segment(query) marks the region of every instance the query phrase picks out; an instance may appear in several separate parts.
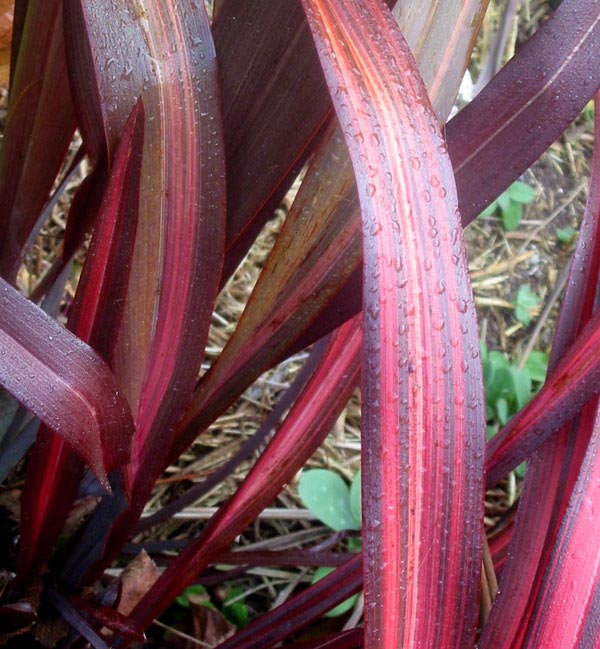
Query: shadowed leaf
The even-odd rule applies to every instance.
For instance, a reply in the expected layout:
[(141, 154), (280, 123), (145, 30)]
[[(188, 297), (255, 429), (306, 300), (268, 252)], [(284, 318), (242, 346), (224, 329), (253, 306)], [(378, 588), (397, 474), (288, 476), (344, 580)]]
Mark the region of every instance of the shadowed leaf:
[(13, 51), (14, 73), (12, 77), (7, 119), (0, 151), (0, 275), (11, 281), (16, 275), (23, 251), (35, 227), (65, 156), (75, 128), (75, 117), (68, 84), (63, 36), (61, 0), (47, 0), (27, 3), (26, 14), (21, 3), (17, 5), (16, 19), (17, 39), (22, 45), (16, 58)]

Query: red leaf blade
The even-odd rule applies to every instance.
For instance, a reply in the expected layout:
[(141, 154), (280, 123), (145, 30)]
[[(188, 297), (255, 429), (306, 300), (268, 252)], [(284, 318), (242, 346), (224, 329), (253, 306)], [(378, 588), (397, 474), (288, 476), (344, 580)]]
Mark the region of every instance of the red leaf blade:
[(130, 440), (133, 427), (130, 411), (118, 390), (113, 376), (103, 361), (86, 345), (54, 321), (5, 282), (0, 279), (0, 383), (50, 428), (60, 433), (73, 447), (96, 474), (104, 487), (108, 488), (107, 473), (128, 461)]
[[(522, 641), (538, 597), (539, 588), (559, 527), (588, 445), (595, 416), (596, 404), (593, 400), (583, 410), (577, 421), (570, 423), (540, 447), (529, 459), (510, 550), (506, 552), (508, 543), (504, 539), (501, 548), (507, 556), (502, 578), (502, 587), (480, 638), (481, 647), (509, 648)], [(592, 313), (600, 268), (600, 141), (600, 118), (596, 112), (595, 141), (589, 192), (576, 250), (574, 254), (553, 341), (549, 372), (551, 378), (556, 365)]]
[[(171, 462), (261, 373), (292, 352), (300, 350), (335, 327), (318, 322), (339, 291), (346, 295), (345, 286), (354, 271), (360, 269), (362, 255), (358, 199), (353, 172), (340, 128), (335, 120), (329, 126), (315, 152), (299, 191), (237, 327), (222, 353), (202, 380), (184, 421), (171, 457)], [(448, 113), (462, 75), (463, 64), (450, 71), (448, 62), (467, 59), (485, 2), (471, 0), (462, 6), (410, 0), (401, 4), (398, 20), (402, 29), (407, 29), (417, 52), (417, 61), (433, 87), (432, 102), (442, 116)], [(356, 314), (336, 305), (335, 321), (341, 323)], [(352, 307), (360, 303), (358, 282), (352, 283), (355, 294), (345, 302)], [(316, 319), (319, 331), (316, 335), (310, 330)], [(410, 22), (416, 11), (422, 20)], [(464, 30), (465, 15), (468, 19), (469, 29)], [(454, 27), (447, 33), (449, 24)]]
[(533, 615), (523, 647), (554, 647), (597, 646), (600, 630), (600, 619), (598, 615), (598, 608), (600, 593), (600, 557), (598, 550), (600, 543), (600, 526), (598, 522), (597, 512), (600, 502), (600, 420), (597, 416), (594, 428), (594, 432), (566, 513), (545, 575), (539, 591)]
[[(139, 188), (142, 159), (144, 113), (142, 103), (138, 102), (130, 115), (117, 150), (109, 182), (69, 316), (68, 328), (82, 340), (92, 346), (110, 365), (125, 300), (129, 276), (129, 264), (134, 244), (137, 225)], [(60, 436), (43, 427), (39, 433), (27, 466), (27, 477), (22, 498), (22, 518), (19, 560), (19, 580), (24, 581), (37, 570), (49, 554), (53, 544), (70, 510), (81, 480), (82, 464), (71, 449)], [(133, 431), (124, 429), (122, 433), (130, 441)]]
[(283, 487), (289, 481), (321, 443), (347, 402), (358, 380), (361, 333), (359, 319), (353, 319), (334, 334), (317, 368), (285, 420), (232, 499), (218, 511), (200, 536), (190, 543), (165, 572), (132, 613), (132, 617), (145, 629), (194, 578), (197, 574), (230, 545), (238, 534), (272, 501)]
[(423, 646), (452, 647), (472, 643), (476, 622), (482, 542), (483, 392), (474, 307), (469, 283), (452, 172), (435, 116), (415, 63), (394, 21), (379, 3), (346, 3), (335, 0), (303, 0), (357, 179), (363, 224), (364, 283), (363, 402), (363, 505), (365, 553), (365, 647), (411, 646), (418, 640)]
[[(446, 126), (445, 133), (456, 179), (462, 222), (465, 226), (476, 218), (488, 202), (494, 199), (527, 169), (567, 127), (600, 87), (600, 71), (595, 62), (600, 39), (597, 17), (599, 11), (593, 0), (573, 0), (567, 4), (562, 4), (552, 17), (540, 26), (526, 47), (520, 48), (503, 70), (465, 109), (459, 112)], [(357, 313), (361, 309), (360, 272), (358, 267), (344, 287), (303, 338), (301, 344), (309, 344)], [(524, 83), (541, 65), (545, 68), (546, 79), (536, 78), (534, 83)], [(512, 112), (505, 110), (510, 97)], [(496, 131), (507, 136), (495, 138)], [(559, 94), (560, 102), (554, 99)], [(543, 91), (539, 95), (541, 82)]]
[[(138, 424), (134, 446), (133, 475), (144, 464), (141, 479), (147, 490), (163, 464), (169, 435), (184, 406), (190, 399), (199, 370), (221, 273), (225, 231), (223, 135), (220, 114), (215, 52), (205, 9), (194, 0), (168, 1), (160, 4), (130, 0), (116, 4), (108, 0), (85, 0), (65, 4), (67, 40), (75, 52), (88, 47), (90, 55), (69, 60), (75, 81), (80, 87), (76, 97), (80, 116), (90, 122), (86, 130), (99, 150), (105, 137), (110, 152), (136, 99), (141, 96), (146, 109), (144, 164), (140, 193), (140, 216), (128, 295), (115, 358), (115, 372), (132, 405)], [(90, 93), (100, 97), (101, 114), (86, 112), (82, 106)]]

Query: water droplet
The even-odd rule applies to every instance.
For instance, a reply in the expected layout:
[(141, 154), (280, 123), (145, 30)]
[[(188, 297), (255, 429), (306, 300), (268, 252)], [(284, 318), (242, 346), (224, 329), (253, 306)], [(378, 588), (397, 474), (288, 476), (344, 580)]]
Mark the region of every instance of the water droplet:
[(457, 308), (460, 313), (466, 313), (468, 309), (468, 302), (464, 298), (460, 298), (457, 302)]

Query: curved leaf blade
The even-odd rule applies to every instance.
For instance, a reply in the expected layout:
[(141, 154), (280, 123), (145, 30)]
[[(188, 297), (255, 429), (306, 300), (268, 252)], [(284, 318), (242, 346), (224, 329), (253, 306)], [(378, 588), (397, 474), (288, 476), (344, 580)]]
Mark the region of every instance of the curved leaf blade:
[[(521, 47), (503, 69), (471, 103), (447, 123), (445, 130), (449, 152), (455, 172), (462, 222), (465, 226), (474, 220), (486, 205), (496, 198), (534, 162), (562, 133), (600, 87), (600, 71), (596, 65), (600, 36), (597, 19), (599, 10), (594, 0), (571, 0), (563, 3), (550, 19), (541, 25), (525, 47)], [(299, 346), (307, 346), (361, 310), (361, 271), (358, 263), (353, 273), (335, 298), (301, 339)], [(541, 65), (544, 76), (531, 83), (525, 83)], [(506, 97), (511, 97), (512, 111), (507, 111)], [(496, 137), (496, 131), (507, 137)]]
[(600, 635), (600, 618), (598, 614), (600, 598), (600, 556), (598, 549), (600, 542), (600, 528), (596, 511), (600, 505), (600, 420), (597, 415), (592, 437), (558, 535), (544, 578), (537, 594), (536, 606), (522, 647), (574, 647), (597, 646)]
[(63, 436), (95, 473), (105, 489), (109, 490), (107, 474), (128, 461), (133, 427), (131, 414), (125, 400), (117, 388), (113, 375), (99, 356), (84, 343), (53, 320), (0, 278), (0, 383), (50, 428)]
[[(299, 351), (335, 328), (331, 321), (341, 324), (360, 310), (360, 282), (361, 250), (359, 209), (354, 177), (341, 131), (337, 123), (332, 121), (315, 152), (297, 196), (235, 331), (221, 354), (201, 381), (171, 455), (171, 462), (261, 373), (295, 351)], [(486, 2), (471, 0), (460, 7), (435, 0), (422, 1), (412, 0), (398, 6), (400, 26), (409, 30), (420, 67), (434, 88), (432, 99), (436, 110), (444, 116), (450, 109), (448, 96), (456, 93), (462, 75), (458, 71), (464, 66)], [(416, 12), (420, 14), (419, 29), (412, 28), (411, 19)], [(456, 68), (448, 75), (448, 61), (454, 61)], [(462, 21), (467, 16), (470, 28), (465, 30)], [(326, 308), (333, 301), (333, 318)], [(344, 299), (335, 299), (339, 292)]]
[[(391, 648), (419, 643), (424, 646), (457, 647), (472, 642), (475, 630), (482, 551), (483, 453), (485, 423), (477, 328), (452, 172), (438, 124), (412, 55), (389, 12), (377, 2), (344, 3), (338, 0), (303, 0), (334, 104), (353, 163), (362, 211), (364, 268), (363, 281), (363, 505), (365, 557), (365, 647)], [(417, 613), (427, 608), (429, 616)]]
[[(142, 482), (150, 484), (164, 463), (171, 431), (191, 396), (199, 370), (221, 274), (225, 231), (225, 200), (223, 138), (217, 82), (216, 57), (204, 3), (197, 0), (154, 2), (150, 0), (128, 0), (119, 4), (106, 0), (83, 0), (65, 4), (65, 20), (71, 76), (82, 129), (98, 159), (106, 147), (111, 157), (128, 114), (140, 96), (146, 108), (144, 160), (140, 190), (140, 215), (128, 294), (115, 357), (115, 373), (132, 406), (138, 424), (134, 446), (133, 476), (143, 463)], [(86, 110), (90, 95), (99, 97), (98, 110)]]

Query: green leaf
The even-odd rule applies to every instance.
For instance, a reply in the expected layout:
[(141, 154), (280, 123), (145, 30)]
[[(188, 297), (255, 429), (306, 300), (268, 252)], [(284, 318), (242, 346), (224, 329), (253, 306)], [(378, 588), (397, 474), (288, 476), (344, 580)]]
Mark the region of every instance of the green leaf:
[(481, 356), (483, 361), (487, 360), (488, 358), (489, 353), (486, 345), (484, 341), (480, 341), (480, 350)]
[(521, 221), (523, 212), (522, 205), (517, 202), (510, 202), (507, 208), (502, 210), (502, 220), (503, 226), (506, 231), (512, 231), (518, 228)]
[(217, 610), (213, 603), (211, 602), (210, 597), (205, 587), (199, 584), (195, 584), (186, 588), (176, 599), (177, 604), (185, 608), (189, 608), (191, 600), (196, 604), (204, 606), (213, 610)]
[(356, 536), (352, 536), (347, 539), (347, 548), (349, 552), (353, 553), (357, 553), (361, 551), (363, 546), (362, 541), (362, 537), (360, 536), (354, 537)]
[(498, 430), (497, 426), (492, 425), (488, 425), (486, 428), (486, 440), (489, 441), (498, 431)]
[(489, 403), (495, 405), (499, 399), (503, 398), (509, 401), (515, 390), (513, 374), (509, 366), (497, 367), (497, 369), (493, 381), (487, 387), (487, 392), (486, 397)]
[(535, 190), (525, 183), (516, 180), (507, 190), (508, 195), (510, 196), (511, 200), (519, 203), (526, 204), (531, 203), (535, 197)]
[(540, 351), (535, 351), (530, 354), (525, 364), (525, 367), (532, 381), (540, 383), (544, 383), (548, 367), (548, 354)]
[(525, 476), (526, 471), (527, 467), (527, 462), (523, 462), (517, 466), (514, 470), (515, 475), (519, 478), (524, 478)]
[[(360, 595), (356, 594), (341, 603), (326, 613), (324, 617), (331, 618), (337, 617), (343, 615), (353, 609), (357, 602)], [(331, 567), (318, 567), (312, 579), (312, 584), (314, 584), (322, 579), (335, 570)]]
[(528, 372), (519, 370), (515, 367), (511, 368), (513, 379), (515, 404), (516, 406), (516, 410), (520, 410), (528, 403), (531, 397), (531, 390), (532, 388), (530, 376)]
[(510, 363), (504, 353), (494, 350), (489, 353), (489, 360), (494, 364), (496, 368), (501, 367), (509, 367)]
[(244, 590), (238, 586), (234, 586), (229, 591), (223, 605), (222, 612), (223, 616), (230, 622), (240, 628), (242, 628), (248, 624), (249, 612), (248, 605), (241, 599), (237, 599), (244, 594)]
[(493, 382), (496, 370), (496, 365), (491, 359), (487, 359), (482, 362), (483, 376), (484, 380), (484, 384), (486, 387), (492, 384)]
[(573, 239), (577, 232), (572, 226), (567, 226), (563, 228), (557, 228), (555, 231), (557, 239), (563, 244), (566, 245), (570, 243)]
[(515, 302), (515, 318), (524, 325), (528, 326), (531, 321), (532, 313), (539, 304), (541, 299), (530, 289), (529, 285), (520, 285)]
[(338, 474), (323, 469), (305, 471), (301, 476), (298, 489), (300, 497), (306, 506), (313, 515), (335, 531), (349, 530), (359, 530), (361, 525), (356, 522), (351, 510), (349, 487)]
[(349, 498), (350, 496), (350, 509), (353, 516), (359, 527), (362, 527), (362, 517), (361, 494), (361, 471), (359, 470), (355, 475), (351, 484)]
[(508, 402), (505, 398), (499, 398), (496, 403), (496, 414), (498, 419), (502, 425), (505, 425), (508, 421), (510, 417)]

